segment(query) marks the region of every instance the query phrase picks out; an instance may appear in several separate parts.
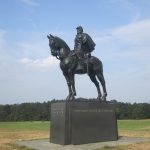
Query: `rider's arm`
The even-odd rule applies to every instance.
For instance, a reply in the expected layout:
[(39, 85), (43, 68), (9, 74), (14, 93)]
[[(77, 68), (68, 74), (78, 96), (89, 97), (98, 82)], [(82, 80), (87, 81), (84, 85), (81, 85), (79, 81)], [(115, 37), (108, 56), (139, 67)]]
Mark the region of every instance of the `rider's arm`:
[(86, 34), (82, 34), (82, 41), (83, 45), (87, 40), (87, 38)]

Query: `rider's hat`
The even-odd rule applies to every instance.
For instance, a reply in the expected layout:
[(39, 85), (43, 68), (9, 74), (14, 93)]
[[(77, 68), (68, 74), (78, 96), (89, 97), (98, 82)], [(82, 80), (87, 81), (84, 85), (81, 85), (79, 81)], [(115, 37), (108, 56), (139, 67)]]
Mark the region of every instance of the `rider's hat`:
[(82, 26), (78, 26), (76, 29), (82, 32), (83, 32), (83, 30)]

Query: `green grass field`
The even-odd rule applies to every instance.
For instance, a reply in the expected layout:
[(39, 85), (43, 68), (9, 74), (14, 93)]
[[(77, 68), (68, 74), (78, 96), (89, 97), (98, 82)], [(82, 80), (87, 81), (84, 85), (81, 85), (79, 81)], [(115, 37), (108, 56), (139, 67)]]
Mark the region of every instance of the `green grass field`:
[(146, 130), (150, 131), (150, 120), (148, 119), (146, 120), (119, 120), (117, 121), (118, 125), (118, 129), (121, 130)]
[[(11, 149), (20, 150), (29, 150), (28, 148), (24, 147), (17, 146), (14, 142), (20, 140), (29, 140), (38, 139), (49, 138), (50, 121), (26, 121), (24, 122), (0, 122), (0, 150), (13, 150)], [(146, 119), (148, 120), (118, 120), (118, 130), (119, 136), (141, 137), (146, 137), (150, 138), (150, 119)], [(125, 146), (109, 147), (105, 147), (98, 150), (128, 150), (126, 149), (135, 150), (139, 149), (142, 150), (149, 150), (150, 144), (150, 142), (146, 143), (142, 143), (131, 145)]]
[[(50, 125), (49, 121), (26, 121), (22, 122), (0, 122), (0, 127), (1, 129), (20, 130), (43, 130), (48, 131), (50, 126)], [(142, 131), (141, 130), (145, 131), (144, 130), (150, 131), (150, 119), (146, 119), (148, 120), (119, 120), (117, 121), (118, 125), (118, 129), (121, 130), (130, 130), (134, 131), (138, 130)]]
[(0, 122), (0, 129), (5, 129), (10, 130), (8, 129), (13, 130), (49, 130), (50, 126), (50, 125), (49, 121), (25, 121), (23, 122)]
[[(26, 121), (24, 122), (0, 122), (0, 127), (1, 129), (5, 129), (22, 130), (49, 130), (50, 125), (49, 121)], [(150, 121), (149, 119), (147, 120), (119, 120), (117, 121), (118, 125), (118, 129), (121, 130), (146, 130), (150, 131)]]

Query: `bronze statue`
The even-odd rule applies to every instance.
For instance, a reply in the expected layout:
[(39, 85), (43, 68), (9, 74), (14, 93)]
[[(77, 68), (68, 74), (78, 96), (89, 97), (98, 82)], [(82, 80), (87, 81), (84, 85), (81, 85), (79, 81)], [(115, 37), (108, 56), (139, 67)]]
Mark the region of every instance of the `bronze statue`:
[[(69, 46), (67, 45), (65, 41), (58, 37), (50, 34), (51, 35), (47, 35), (47, 37), (49, 40), (49, 44), (51, 52), (51, 54), (60, 60), (60, 67), (66, 79), (69, 91), (69, 95), (67, 96), (66, 100), (74, 100), (76, 95), (75, 84), (75, 80), (74, 78), (75, 74), (83, 74), (88, 73), (89, 76), (91, 80), (95, 85), (97, 89), (98, 95), (97, 99), (105, 102), (106, 100), (107, 93), (105, 85), (105, 80), (103, 74), (103, 66), (101, 61), (97, 58), (93, 56), (88, 56), (88, 60), (85, 56), (84, 58), (84, 54), (88, 54), (94, 50), (95, 45), (93, 43), (93, 49), (85, 49), (90, 46), (88, 44), (89, 41), (87, 39), (85, 40), (84, 33), (81, 39), (84, 40), (87, 42), (82, 42), (76, 43), (80, 45), (76, 45), (75, 43), (75, 50), (70, 50)], [(97, 80), (97, 77), (100, 82), (102, 86), (103, 92), (103, 94), (101, 94), (99, 83)], [(82, 53), (83, 51), (83, 55), (81, 55), (81, 61), (76, 51), (78, 51), (78, 50)], [(87, 66), (88, 63), (88, 68)]]

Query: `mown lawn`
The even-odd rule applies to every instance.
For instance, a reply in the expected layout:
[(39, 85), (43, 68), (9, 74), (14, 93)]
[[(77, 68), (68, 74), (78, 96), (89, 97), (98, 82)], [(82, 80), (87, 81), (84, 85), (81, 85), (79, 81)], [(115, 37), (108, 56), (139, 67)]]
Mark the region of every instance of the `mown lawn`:
[(148, 120), (119, 120), (118, 123), (118, 127), (119, 135), (122, 136), (137, 137), (146, 137), (150, 138), (150, 119), (146, 119)]
[[(48, 131), (50, 127), (50, 122), (48, 121), (25, 121), (23, 122), (0, 122), (0, 129), (20, 130), (24, 129), (22, 130), (46, 130)], [(146, 119), (148, 120), (118, 120), (117, 122), (119, 131), (120, 130), (132, 130), (130, 131), (135, 130), (133, 131), (138, 130), (145, 130), (150, 131), (150, 119)]]
[(49, 131), (50, 123), (47, 121), (26, 121), (24, 122), (0, 122), (0, 150), (31, 150), (31, 149), (14, 144), (16, 140), (17, 141), (26, 140), (40, 139), (45, 138), (49, 138)]
[(146, 119), (148, 120), (118, 120), (118, 126), (119, 130), (132, 130), (130, 131), (135, 130), (146, 130), (150, 131), (150, 119)]
[[(146, 119), (148, 120), (119, 120), (117, 121), (118, 127), (119, 136), (136, 137), (145, 137), (150, 138), (150, 119)], [(99, 150), (150, 150), (150, 142), (145, 142), (147, 143), (129, 144), (131, 145), (121, 146), (116, 146), (114, 147), (106, 146), (100, 149), (96, 149)]]
[[(16, 141), (25, 140), (40, 139), (45, 138), (49, 138), (49, 129), (50, 125), (49, 121), (27, 121), (23, 122), (0, 122), (0, 150), (31, 150), (25, 147), (21, 147), (14, 144), (15, 142)], [(150, 139), (150, 119), (146, 120), (118, 120), (118, 128), (119, 136), (141, 137), (149, 137)], [(150, 145), (150, 141), (149, 143), (143, 143), (126, 146), (109, 147), (105, 147), (101, 149), (104, 150), (129, 150), (127, 149), (134, 150), (138, 150), (136, 149), (143, 150), (149, 150)]]
[(26, 121), (22, 122), (0, 122), (0, 129), (3, 129), (14, 130), (12, 131), (17, 130), (45, 130), (49, 131), (50, 126), (50, 122), (48, 121)]

